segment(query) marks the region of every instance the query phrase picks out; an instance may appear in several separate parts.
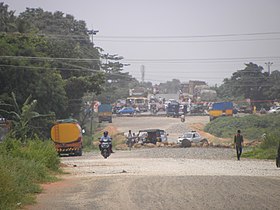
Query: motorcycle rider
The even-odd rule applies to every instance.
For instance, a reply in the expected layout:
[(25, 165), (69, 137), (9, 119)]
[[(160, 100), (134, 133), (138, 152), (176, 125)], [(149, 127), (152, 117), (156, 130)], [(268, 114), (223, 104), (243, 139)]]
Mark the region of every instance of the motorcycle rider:
[(101, 152), (101, 146), (102, 142), (107, 141), (109, 144), (110, 145), (109, 148), (112, 154), (113, 153), (114, 153), (112, 149), (112, 140), (110, 136), (108, 135), (108, 131), (104, 131), (103, 135), (100, 139), (99, 148)]

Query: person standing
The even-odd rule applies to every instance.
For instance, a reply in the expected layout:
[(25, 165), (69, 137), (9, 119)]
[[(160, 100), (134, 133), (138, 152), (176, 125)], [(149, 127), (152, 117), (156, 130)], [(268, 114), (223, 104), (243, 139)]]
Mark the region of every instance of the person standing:
[(133, 142), (133, 137), (131, 131), (130, 129), (127, 136), (127, 144), (129, 148), (130, 151), (133, 143), (132, 140)]
[(241, 160), (240, 159), (242, 152), (243, 140), (243, 136), (241, 135), (241, 131), (239, 130), (237, 130), (237, 133), (234, 137), (234, 142), (237, 154), (237, 160)]

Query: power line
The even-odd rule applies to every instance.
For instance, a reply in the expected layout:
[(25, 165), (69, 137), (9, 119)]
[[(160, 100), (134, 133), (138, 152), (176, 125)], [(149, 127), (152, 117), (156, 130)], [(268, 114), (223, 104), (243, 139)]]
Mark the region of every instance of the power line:
[(207, 43), (226, 42), (237, 42), (254, 41), (279, 41), (280, 39), (280, 38), (264, 38), (246, 39), (237, 39), (219, 40), (111, 40), (99, 39), (98, 37), (94, 39), (96, 40), (94, 41), (103, 42), (111, 42), (134, 43)]
[[(169, 58), (155, 59), (123, 59), (123, 61), (128, 62), (136, 63), (141, 62), (174, 62), (178, 63), (182, 62), (199, 61), (199, 62), (204, 61), (237, 61), (256, 60), (262, 60), (260, 61), (271, 59), (280, 59), (280, 56), (260, 56), (258, 57), (241, 57), (225, 58), (219, 57), (221, 58), (193, 58), (173, 59)], [(78, 61), (100, 61), (100, 59), (86, 58), (61, 58), (43, 57), (39, 57), (19, 56), (0, 56), (0, 58), (13, 59), (28, 59), (47, 60), (59, 60)]]
[(196, 38), (215, 37), (225, 37), (244, 36), (248, 36), (267, 35), (279, 35), (280, 33), (280, 32), (257, 32), (255, 33), (240, 33), (222, 34), (217, 34), (199, 35), (194, 35), (176, 36), (98, 36), (98, 37), (102, 38), (106, 38), (125, 39), (136, 38), (139, 39), (163, 39), (186, 38)]
[(21, 66), (6, 64), (8, 65), (2, 64), (0, 64), (0, 67), (7, 67), (20, 68), (35, 69), (50, 70), (68, 71), (82, 71), (97, 72), (102, 72), (102, 70), (88, 69), (74, 69), (58, 68), (53, 68), (45, 67), (29, 66)]

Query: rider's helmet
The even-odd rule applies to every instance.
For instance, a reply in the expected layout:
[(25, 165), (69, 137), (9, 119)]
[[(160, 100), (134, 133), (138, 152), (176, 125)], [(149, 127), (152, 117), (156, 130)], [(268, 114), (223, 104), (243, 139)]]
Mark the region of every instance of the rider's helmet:
[(103, 135), (104, 133), (104, 137), (107, 137), (108, 135), (108, 131), (104, 131)]

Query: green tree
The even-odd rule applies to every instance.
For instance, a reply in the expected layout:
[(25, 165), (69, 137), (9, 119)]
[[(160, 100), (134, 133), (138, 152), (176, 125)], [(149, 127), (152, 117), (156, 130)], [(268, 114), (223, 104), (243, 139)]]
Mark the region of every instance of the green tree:
[(105, 73), (105, 83), (103, 88), (102, 95), (101, 95), (97, 97), (101, 102), (106, 103), (112, 103), (121, 98), (125, 98), (128, 96), (130, 84), (136, 81), (134, 80), (128, 72), (123, 72), (125, 66), (129, 64), (124, 64), (120, 62), (123, 58), (122, 56), (106, 54), (101, 54), (101, 58), (105, 61), (101, 66), (102, 69)]
[(8, 5), (4, 5), (4, 3), (2, 2), (0, 2), (0, 32), (13, 32), (17, 31), (16, 18), (17, 17), (13, 14), (16, 12), (12, 11), (8, 11)]
[(273, 99), (280, 99), (280, 71), (276, 70), (277, 71), (273, 71), (269, 76), (268, 81), (268, 86), (265, 92), (265, 96), (267, 97), (267, 99), (275, 100)]
[[(35, 121), (39, 119), (46, 118), (53, 118), (55, 114), (52, 114), (42, 115), (35, 111), (36, 106), (37, 104), (37, 100), (35, 100), (31, 101), (31, 96), (28, 97), (24, 103), (20, 109), (20, 107), (17, 102), (16, 97), (14, 93), (12, 93), (12, 104), (0, 104), (4, 107), (8, 107), (8, 109), (0, 109), (0, 111), (1, 115), (5, 116), (12, 121), (12, 128), (9, 134), (12, 138), (15, 138), (20, 140), (24, 143), (27, 139), (34, 138), (36, 134), (37, 135), (39, 134), (37, 129), (32, 128), (32, 121)], [(11, 106), (13, 109), (12, 111), (8, 111)]]
[[(67, 107), (67, 102), (66, 93), (64, 89), (64, 83), (59, 73), (53, 69), (48, 67), (50, 66), (47, 61), (25, 59), (24, 57), (11, 57), (11, 59), (3, 57), (0, 60), (0, 98), (7, 102), (10, 97), (9, 95), (12, 91), (16, 93), (19, 104), (23, 104), (25, 100), (30, 94), (38, 100), (37, 108), (40, 113), (48, 113), (51, 111), (57, 113), (59, 117), (63, 113), (64, 113)], [(38, 56), (43, 55), (38, 51), (37, 47), (45, 43), (43, 38), (41, 37), (29, 35), (29, 36), (18, 34), (17, 35), (1, 34), (0, 37), (0, 49), (2, 46), (7, 50), (1, 55), (12, 56), (16, 55), (25, 56)]]
[(246, 67), (242, 70), (239, 70), (233, 73), (230, 79), (226, 78), (224, 81), (223, 85), (221, 85), (218, 91), (218, 96), (223, 98), (238, 97), (249, 98), (252, 100), (258, 100), (265, 99), (264, 91), (265, 91), (268, 85), (268, 75), (269, 74), (261, 72), (263, 71), (263, 67), (259, 66), (258, 65), (253, 63), (245, 64)]

